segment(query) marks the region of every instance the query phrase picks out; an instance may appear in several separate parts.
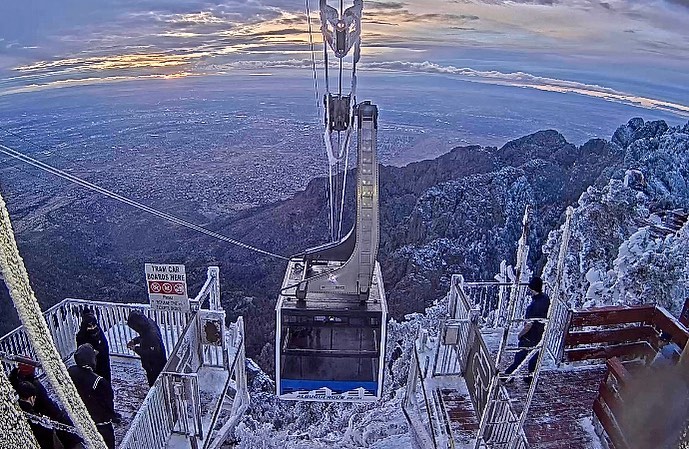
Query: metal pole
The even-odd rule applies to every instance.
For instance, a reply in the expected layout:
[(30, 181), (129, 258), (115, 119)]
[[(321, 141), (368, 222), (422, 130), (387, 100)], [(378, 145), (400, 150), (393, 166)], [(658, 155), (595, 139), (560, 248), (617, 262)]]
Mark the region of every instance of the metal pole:
[(519, 298), (519, 287), (521, 274), (526, 262), (529, 248), (527, 244), (530, 227), (530, 215), (531, 207), (527, 204), (523, 218), (523, 225), (522, 234), (518, 242), (517, 257), (515, 265), (515, 276), (509, 301), (505, 325), (496, 359), (496, 367), (498, 367), (498, 371), (496, 371), (496, 376), (499, 371), (499, 365), (506, 345), (507, 345), (509, 334), (514, 317), (517, 302)]
[(566, 209), (566, 219), (563, 228), (562, 238), (558, 256), (558, 260), (556, 270), (556, 276), (554, 288), (554, 298), (561, 298), (562, 286), (562, 279), (564, 272), (564, 267), (566, 259), (567, 250), (571, 234), (571, 220), (573, 213), (573, 209), (571, 206)]
[(209, 302), (210, 310), (222, 310), (221, 302), (220, 289), (219, 271), (219, 267), (215, 266), (209, 266), (207, 272), (207, 277), (213, 280), (209, 294), (210, 295)]
[(58, 352), (55, 347), (52, 337), (30, 284), (27, 272), (18, 250), (4, 199), (0, 196), (0, 267), (3, 274), (13, 302), (31, 343), (51, 385), (73, 421), (75, 426), (89, 449), (107, 449), (104, 441), (97, 429), (77, 391)]

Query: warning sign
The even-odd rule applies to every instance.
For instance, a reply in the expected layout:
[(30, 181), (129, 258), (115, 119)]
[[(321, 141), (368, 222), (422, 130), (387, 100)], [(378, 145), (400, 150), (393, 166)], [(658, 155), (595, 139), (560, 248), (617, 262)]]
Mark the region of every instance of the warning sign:
[(158, 310), (170, 310), (186, 312), (190, 310), (186, 282), (185, 266), (177, 264), (152, 264), (146, 263), (145, 270), (148, 294), (151, 307)]

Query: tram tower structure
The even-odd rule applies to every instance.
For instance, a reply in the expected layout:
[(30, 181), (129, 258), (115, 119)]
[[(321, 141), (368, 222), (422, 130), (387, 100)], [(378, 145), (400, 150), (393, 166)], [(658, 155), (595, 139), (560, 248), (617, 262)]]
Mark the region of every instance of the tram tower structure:
[(373, 103), (363, 102), (354, 108), (357, 133), (356, 219), (351, 231), (340, 241), (308, 250), (290, 259), (276, 306), (276, 376), (277, 394), (281, 399), (295, 400), (363, 402), (381, 398), (386, 336), (387, 306), (380, 267), (376, 259), (379, 245), (379, 186), (376, 147), (378, 109)]

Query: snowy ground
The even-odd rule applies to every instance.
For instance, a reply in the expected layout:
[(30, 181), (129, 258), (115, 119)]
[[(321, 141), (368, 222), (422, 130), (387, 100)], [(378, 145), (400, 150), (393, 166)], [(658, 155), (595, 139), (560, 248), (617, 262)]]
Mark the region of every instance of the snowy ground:
[(145, 373), (141, 366), (139, 359), (112, 356), (111, 359), (111, 366), (113, 377), (113, 388), (115, 395), (115, 407), (118, 412), (122, 414), (122, 422), (115, 426), (116, 442), (121, 442), (144, 399), (149, 389)]

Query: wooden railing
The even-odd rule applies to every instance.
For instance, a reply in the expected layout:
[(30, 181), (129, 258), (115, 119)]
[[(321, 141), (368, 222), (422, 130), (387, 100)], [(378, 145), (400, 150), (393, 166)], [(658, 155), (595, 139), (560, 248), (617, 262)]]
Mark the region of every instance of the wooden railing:
[(593, 405), (593, 410), (596, 417), (605, 431), (614, 449), (630, 449), (630, 445), (626, 439), (619, 420), (620, 414), (623, 409), (623, 404), (621, 396), (622, 391), (631, 379), (631, 375), (618, 358), (607, 359), (607, 371), (599, 386), (599, 394)]
[(615, 357), (626, 359), (642, 359), (646, 361), (654, 357), (659, 347), (659, 336), (662, 331), (671, 335), (672, 339), (680, 348), (684, 347), (689, 339), (689, 333), (685, 327), (661, 307), (653, 305), (640, 305), (623, 307), (615, 306), (573, 311), (564, 342), (564, 362), (574, 362), (601, 359), (605, 360)]

